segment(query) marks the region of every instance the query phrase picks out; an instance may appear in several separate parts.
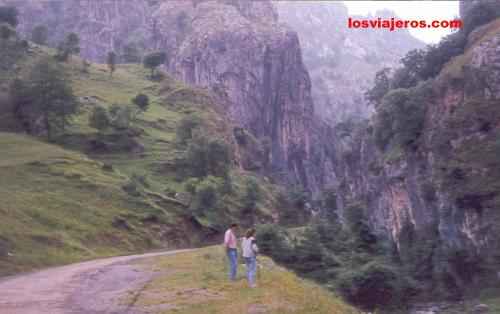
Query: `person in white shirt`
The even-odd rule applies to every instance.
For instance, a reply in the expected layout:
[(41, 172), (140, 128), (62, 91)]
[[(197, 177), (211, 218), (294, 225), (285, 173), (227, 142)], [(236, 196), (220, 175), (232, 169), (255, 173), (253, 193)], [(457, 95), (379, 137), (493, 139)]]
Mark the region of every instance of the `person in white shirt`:
[(255, 240), (255, 229), (249, 229), (246, 233), (244, 238), (242, 240), (242, 255), (245, 261), (246, 266), (247, 270), (247, 277), (250, 287), (255, 288), (256, 286), (256, 272), (257, 266), (256, 257), (258, 253), (258, 247)]
[(234, 223), (230, 225), (230, 228), (225, 232), (224, 241), (224, 245), (228, 259), (229, 263), (229, 279), (232, 281), (236, 281), (237, 275), (238, 258), (237, 247), (237, 241), (236, 232), (239, 224)]

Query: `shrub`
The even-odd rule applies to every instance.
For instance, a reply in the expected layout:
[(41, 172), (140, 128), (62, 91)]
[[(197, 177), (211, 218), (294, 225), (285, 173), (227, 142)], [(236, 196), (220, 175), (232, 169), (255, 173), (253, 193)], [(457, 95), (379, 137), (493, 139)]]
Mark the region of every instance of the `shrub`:
[(4, 40), (7, 40), (16, 35), (16, 33), (15, 29), (10, 26), (9, 24), (5, 23), (0, 23), (0, 38)]
[(162, 52), (154, 52), (145, 56), (143, 62), (144, 67), (149, 68), (151, 71), (151, 79), (152, 77), (153, 79), (156, 68), (163, 64), (167, 61), (167, 57), (166, 53)]
[(128, 106), (124, 106), (113, 104), (115, 105), (112, 105), (109, 111), (112, 126), (119, 129), (125, 129), (129, 128), (131, 123), (132, 117), (132, 111), (130, 107)]
[(195, 192), (193, 201), (191, 204), (190, 209), (196, 214), (205, 214), (212, 211), (217, 211), (219, 204), (220, 197), (219, 192), (219, 188), (221, 184), (220, 179), (216, 178), (212, 176), (209, 176), (199, 181), (194, 188)]
[(245, 189), (245, 193), (243, 199), (243, 205), (245, 209), (247, 209), (252, 210), (256, 208), (258, 200), (259, 202), (262, 196), (261, 193), (262, 193), (258, 183), (256, 179), (250, 177), (246, 179)]
[(345, 209), (345, 217), (348, 228), (349, 228), (355, 244), (356, 248), (373, 252), (377, 243), (377, 237), (373, 233), (370, 228), (362, 204), (357, 203), (353, 203), (347, 205)]
[(32, 41), (37, 44), (40, 45), (45, 45), (47, 44), (48, 36), (48, 29), (46, 26), (42, 25), (37, 25), (32, 31)]
[(18, 24), (18, 9), (12, 6), (0, 6), (0, 23), (6, 23), (15, 28)]
[(89, 117), (89, 125), (92, 127), (101, 131), (106, 129), (109, 128), (110, 124), (110, 119), (107, 111), (104, 107), (100, 106), (95, 106), (97, 107), (94, 107), (92, 112), (90, 116)]
[(141, 112), (146, 112), (150, 104), (148, 95), (142, 94), (138, 94), (137, 96), (133, 98), (132, 103), (138, 107)]
[(127, 193), (132, 196), (137, 197), (141, 195), (139, 186), (136, 181), (131, 180), (122, 186), (122, 189)]
[(71, 33), (66, 36), (66, 38), (59, 44), (58, 49), (58, 51), (56, 57), (57, 60), (65, 62), (66, 61), (71, 57), (71, 55), (80, 53), (80, 41), (79, 36), (75, 33)]
[(366, 309), (372, 311), (380, 307), (383, 307), (400, 300), (401, 292), (406, 290), (407, 286), (401, 282), (405, 280), (398, 279), (399, 274), (395, 269), (387, 265), (374, 261), (369, 263), (357, 270), (353, 270), (342, 273), (339, 277), (337, 286), (341, 294), (350, 302)]
[(258, 225), (256, 235), (256, 240), (259, 246), (260, 252), (273, 258), (276, 262), (280, 262), (285, 263), (293, 261), (292, 251), (289, 243), (287, 239), (287, 232), (278, 225), (268, 224), (263, 225)]
[(395, 89), (386, 94), (382, 100), (382, 104), (377, 108), (377, 112), (375, 117), (374, 130), (375, 141), (380, 150), (385, 150), (389, 144), (406, 148), (410, 147), (416, 142), (420, 135), (424, 124), (426, 109), (426, 104), (431, 94), (431, 88), (429, 83), (425, 82), (413, 88), (409, 89)]
[(141, 52), (138, 47), (136, 43), (129, 43), (124, 46), (123, 51), (122, 58), (125, 63), (137, 63), (141, 62), (142, 56), (141, 57)]
[(182, 118), (176, 130), (176, 134), (177, 142), (181, 144), (186, 144), (189, 139), (190, 141), (193, 137), (193, 131), (199, 127), (200, 127), (201, 123), (201, 119), (198, 115), (194, 114), (190, 114)]
[(188, 146), (186, 158), (186, 163), (193, 177), (204, 177), (208, 175), (211, 175), (219, 177), (223, 177), (227, 175), (230, 167), (231, 158), (228, 145), (224, 141), (217, 139), (209, 139), (203, 136), (201, 136), (190, 142)]

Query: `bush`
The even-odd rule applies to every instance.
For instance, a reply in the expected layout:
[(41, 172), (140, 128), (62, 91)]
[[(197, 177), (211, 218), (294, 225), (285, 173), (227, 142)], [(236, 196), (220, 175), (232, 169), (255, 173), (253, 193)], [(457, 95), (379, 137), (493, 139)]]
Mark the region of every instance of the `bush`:
[(365, 214), (364, 208), (361, 204), (357, 203), (353, 203), (347, 205), (345, 209), (345, 215), (346, 223), (350, 231), (353, 238), (354, 244), (356, 248), (370, 252), (374, 252), (375, 246), (377, 243), (377, 237), (372, 232)]
[(377, 112), (375, 117), (374, 130), (375, 142), (380, 150), (385, 150), (390, 143), (393, 146), (399, 146), (405, 149), (414, 145), (420, 136), (424, 123), (426, 108), (426, 104), (431, 94), (431, 88), (429, 82), (424, 82), (413, 88), (409, 89), (395, 89), (386, 94), (382, 100), (382, 104), (377, 108)]
[(230, 152), (228, 146), (224, 141), (217, 139), (211, 139), (201, 136), (190, 143), (187, 150), (186, 163), (192, 176), (197, 177), (204, 177), (208, 175), (211, 175), (219, 177), (225, 177), (229, 171), (231, 160)]
[(146, 112), (150, 104), (148, 96), (144, 94), (138, 94), (134, 99), (133, 97), (132, 103), (138, 107), (141, 112)]
[(57, 60), (65, 62), (74, 54), (79, 54), (80, 52), (80, 41), (79, 36), (75, 33), (71, 33), (66, 36), (66, 38), (58, 45), (58, 49), (56, 57)]
[(257, 202), (259, 202), (262, 197), (261, 192), (262, 194), (259, 184), (256, 179), (250, 177), (246, 179), (245, 189), (245, 193), (243, 199), (243, 204), (244, 208), (250, 210), (254, 210), (257, 206)]
[(142, 56), (142, 54), (136, 43), (129, 43), (124, 46), (123, 51), (122, 58), (125, 63), (137, 63), (141, 62)]
[(0, 6), (0, 23), (6, 23), (15, 28), (18, 24), (18, 9), (12, 6)]
[(273, 258), (276, 262), (280, 262), (285, 263), (290, 262), (294, 260), (292, 253), (291, 247), (287, 239), (287, 232), (278, 225), (268, 224), (257, 226), (256, 239), (261, 253), (269, 256)]
[(387, 265), (374, 261), (369, 263), (357, 270), (348, 271), (340, 275), (337, 284), (339, 292), (350, 302), (365, 309), (372, 311), (378, 308), (387, 306), (396, 302), (401, 302), (409, 286), (404, 279), (397, 279), (400, 275), (395, 269)]
[(118, 129), (128, 129), (130, 126), (132, 119), (132, 111), (130, 107), (128, 106), (124, 106), (113, 104), (115, 105), (112, 105), (109, 111), (111, 121), (110, 121), (112, 126)]
[(37, 25), (32, 31), (32, 41), (36, 44), (41, 45), (45, 45), (47, 44), (48, 36), (48, 29), (46, 26), (42, 25)]
[(94, 128), (101, 131), (106, 129), (109, 128), (110, 124), (110, 119), (107, 111), (104, 107), (100, 106), (95, 106), (97, 107), (94, 107), (92, 112), (90, 116), (89, 117), (89, 125)]
[(216, 178), (212, 176), (209, 176), (201, 180), (196, 183), (192, 182), (193, 186), (186, 186), (189, 190), (190, 194), (194, 189), (194, 198), (191, 204), (190, 209), (196, 214), (205, 214), (208, 212), (218, 211), (220, 197), (219, 193), (219, 189), (221, 184), (220, 179)]
[(185, 144), (192, 139), (194, 134), (194, 130), (200, 127), (202, 122), (200, 117), (195, 114), (190, 114), (190, 115), (183, 117), (180, 122), (176, 130), (176, 136), (177, 142), (181, 144)]
[(132, 196), (137, 197), (141, 195), (139, 186), (136, 181), (131, 180), (122, 186), (122, 189), (127, 193)]
[(16, 33), (15, 29), (10, 26), (9, 24), (5, 23), (0, 23), (0, 38), (3, 40), (7, 40), (16, 35)]
[(145, 68), (149, 68), (151, 71), (151, 79), (152, 77), (153, 79), (156, 68), (163, 64), (167, 61), (167, 57), (166, 53), (162, 52), (154, 52), (149, 54), (144, 57), (143, 64)]

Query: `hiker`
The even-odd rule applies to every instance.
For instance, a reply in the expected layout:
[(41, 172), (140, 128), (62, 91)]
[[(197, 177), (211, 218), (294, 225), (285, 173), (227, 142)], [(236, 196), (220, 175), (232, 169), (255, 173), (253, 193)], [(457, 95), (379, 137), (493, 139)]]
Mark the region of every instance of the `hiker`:
[(243, 253), (242, 254), (245, 260), (247, 271), (247, 277), (250, 287), (255, 288), (256, 286), (256, 278), (257, 264), (256, 257), (258, 253), (258, 248), (255, 239), (255, 229), (249, 229), (246, 233), (242, 241), (242, 249)]
[(229, 263), (229, 278), (232, 282), (236, 280), (237, 270), (237, 243), (236, 232), (239, 224), (234, 223), (229, 226), (231, 227), (225, 232), (224, 240), (224, 244)]

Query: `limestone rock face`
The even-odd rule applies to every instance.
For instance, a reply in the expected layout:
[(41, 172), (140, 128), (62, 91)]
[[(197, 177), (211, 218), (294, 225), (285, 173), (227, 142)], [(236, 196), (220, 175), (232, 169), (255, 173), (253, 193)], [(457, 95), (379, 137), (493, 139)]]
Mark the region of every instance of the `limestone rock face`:
[(83, 0), (49, 1), (28, 0), (24, 1), (1, 0), (0, 3), (14, 4), (20, 10), (20, 24), (17, 30), (29, 37), (33, 28), (38, 25), (46, 25), (49, 29), (49, 42), (55, 46), (70, 32), (74, 32), (79, 35), (81, 44), (81, 55), (87, 59), (103, 61), (109, 51), (120, 51), (124, 44), (135, 37), (141, 38), (141, 41), (148, 41), (149, 31), (151, 25), (150, 12), (151, 8), (146, 1), (133, 1), (121, 0), (103, 1)]
[[(175, 76), (190, 84), (210, 88), (229, 99), (228, 113), (235, 121), (258, 138), (268, 137), (272, 140), (271, 163), (274, 170), (286, 170), (291, 157), (298, 154), (307, 154), (309, 147), (310, 122), (313, 112), (313, 106), (310, 94), (310, 83), (308, 75), (302, 63), (300, 47), (296, 33), (276, 23), (275, 15), (269, 13), (259, 17), (258, 12), (273, 12), (269, 2), (246, 2), (242, 13), (241, 8), (232, 4), (223, 4), (215, 2), (201, 2), (196, 7), (169, 1), (161, 5), (155, 15), (161, 20), (169, 21), (181, 11), (186, 13), (192, 22), (178, 48), (172, 53), (168, 67)], [(255, 5), (256, 11), (251, 14), (248, 5)], [(164, 27), (166, 34), (169, 24), (161, 25), (160, 33)]]
[[(369, 117), (373, 110), (364, 99), (364, 92), (371, 87), (376, 72), (386, 67), (398, 66), (399, 61), (410, 49), (423, 48), (424, 44), (415, 38), (406, 30), (391, 31), (374, 29), (347, 29), (348, 15), (347, 7), (342, 2), (320, 1), (275, 1), (280, 21), (289, 24), (299, 35), (304, 57), (304, 61), (310, 73), (312, 82), (312, 94), (317, 114), (324, 118), (336, 123), (353, 118), (358, 120)], [(394, 13), (387, 11), (377, 12), (376, 17), (395, 17)], [(352, 18), (374, 18), (369, 16)]]
[[(442, 272), (445, 266), (447, 272), (455, 266), (449, 264), (454, 255), (475, 265), (493, 265), (492, 269), (498, 266), (500, 246), (500, 215), (498, 208), (500, 201), (499, 185), (500, 179), (500, 163), (498, 159), (498, 137), (500, 133), (500, 68), (498, 64), (500, 43), (498, 31), (484, 35), (478, 42), (472, 43), (464, 55), (452, 60), (433, 82), (434, 97), (424, 105), (427, 109), (424, 125), (418, 143), (413, 149), (380, 151), (375, 145), (372, 128), (366, 125), (343, 137), (337, 132), (333, 144), (336, 156), (335, 171), (337, 179), (340, 207), (345, 208), (347, 203), (356, 200), (363, 204), (372, 226), (378, 233), (392, 239), (401, 253), (428, 240), (436, 245), (426, 253), (421, 250), (419, 257), (428, 257), (435, 272)], [(469, 283), (457, 276), (451, 274), (454, 285), (464, 287)], [(497, 19), (490, 27), (499, 24)], [(495, 278), (496, 273), (492, 273), (490, 278)], [(408, 242), (409, 234), (413, 240)]]

